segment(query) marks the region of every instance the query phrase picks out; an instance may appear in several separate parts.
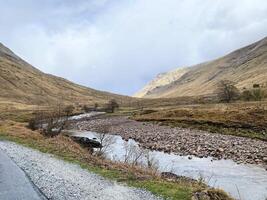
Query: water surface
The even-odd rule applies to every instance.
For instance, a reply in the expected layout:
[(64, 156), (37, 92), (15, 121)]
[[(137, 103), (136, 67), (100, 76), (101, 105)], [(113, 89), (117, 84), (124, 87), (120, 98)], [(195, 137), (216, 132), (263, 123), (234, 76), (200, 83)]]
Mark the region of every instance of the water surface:
[[(209, 185), (215, 187), (223, 189), (237, 199), (240, 199), (239, 192), (242, 200), (267, 200), (267, 171), (259, 166), (244, 164), (238, 164), (231, 160), (212, 160), (212, 158), (199, 158), (192, 156), (191, 160), (186, 156), (180, 156), (172, 153), (170, 154), (158, 151), (149, 151), (149, 155), (157, 160), (159, 168), (159, 171), (164, 172), (170, 171), (178, 175), (181, 175), (197, 179), (203, 177)], [(125, 147), (130, 145), (140, 149), (138, 143), (133, 140), (125, 141), (120, 136), (114, 135), (113, 136), (115, 142), (110, 147), (107, 152), (107, 157), (112, 160), (120, 161), (124, 161), (126, 152)], [(87, 137), (91, 139), (99, 136), (97, 133), (84, 131), (71, 131), (71, 135)]]

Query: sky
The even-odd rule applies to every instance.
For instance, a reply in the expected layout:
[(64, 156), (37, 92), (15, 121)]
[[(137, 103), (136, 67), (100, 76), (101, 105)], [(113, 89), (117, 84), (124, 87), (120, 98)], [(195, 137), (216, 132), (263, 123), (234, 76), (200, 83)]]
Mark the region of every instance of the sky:
[(173, 69), (192, 65), (222, 56), (232, 51), (261, 39), (267, 36), (267, 0), (261, 0), (74, 0), (0, 0), (0, 42), (7, 46), (18, 55), (42, 71), (66, 78), (77, 83), (93, 88), (127, 95), (131, 95), (139, 90), (159, 73), (165, 72)]

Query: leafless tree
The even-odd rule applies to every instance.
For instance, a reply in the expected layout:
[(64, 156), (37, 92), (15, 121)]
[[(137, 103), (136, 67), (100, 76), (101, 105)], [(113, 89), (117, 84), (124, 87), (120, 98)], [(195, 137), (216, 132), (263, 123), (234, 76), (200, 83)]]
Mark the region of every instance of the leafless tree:
[(45, 136), (49, 137), (53, 137), (59, 134), (60, 134), (63, 129), (67, 124), (70, 113), (70, 109), (65, 109), (62, 104), (58, 104), (55, 106), (51, 107), (51, 109), (46, 111), (42, 110), (38, 111), (35, 115), (29, 122), (29, 127), (34, 130), (39, 129), (40, 129), (42, 134)]
[(106, 153), (108, 153), (111, 149), (112, 146), (116, 141), (115, 137), (112, 135), (110, 135), (110, 126), (106, 125), (103, 125), (102, 127), (98, 129), (98, 131), (97, 138), (100, 143), (101, 146), (100, 147), (96, 153), (96, 155), (101, 156), (99, 157), (104, 157)]
[(148, 168), (153, 169), (156, 171), (157, 171), (159, 167), (159, 163), (157, 159), (148, 151), (150, 150), (145, 150), (145, 155), (146, 163)]
[(126, 163), (134, 166), (138, 165), (155, 170), (156, 173), (158, 169), (158, 160), (151, 154), (150, 154), (149, 150), (148, 150), (141, 148), (135, 144), (133, 143), (125, 142), (124, 146), (125, 152), (124, 159), (124, 163)]
[(115, 99), (111, 99), (108, 103), (107, 106), (107, 110), (112, 113), (114, 113), (115, 109), (118, 109), (119, 107), (119, 105)]
[(96, 102), (94, 105), (94, 109), (96, 112), (99, 106), (98, 102), (97, 104)]
[(128, 144), (130, 143), (125, 142), (124, 146), (125, 150), (124, 162), (130, 164), (135, 165), (139, 164), (140, 160), (142, 159), (144, 155), (144, 151), (134, 144), (132, 143)]
[(217, 92), (218, 96), (220, 101), (228, 103), (234, 100), (237, 100), (239, 96), (239, 91), (236, 87), (234, 83), (234, 82), (227, 80), (223, 80), (219, 82)]

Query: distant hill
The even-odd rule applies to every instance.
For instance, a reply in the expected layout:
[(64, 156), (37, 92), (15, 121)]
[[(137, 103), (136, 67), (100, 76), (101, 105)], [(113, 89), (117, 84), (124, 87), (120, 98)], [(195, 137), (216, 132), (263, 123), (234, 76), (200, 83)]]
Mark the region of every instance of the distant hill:
[(235, 51), (225, 56), (215, 60), (190, 67), (179, 69), (159, 75), (140, 91), (135, 95), (136, 97), (153, 98), (168, 98), (172, 97), (214, 95), (219, 81), (222, 80), (229, 80), (234, 81), (239, 89), (250, 88), (255, 84), (260, 84), (266, 87), (267, 81), (267, 37), (255, 43)]
[(100, 103), (104, 103), (111, 99), (115, 99), (119, 102), (124, 102), (134, 98), (96, 90), (73, 83), (65, 79), (48, 74), (46, 74), (35, 68), (16, 55), (9, 49), (0, 43), (0, 102), (13, 102), (32, 105), (47, 105), (61, 102), (67, 104), (71, 103), (92, 104), (95, 102)]

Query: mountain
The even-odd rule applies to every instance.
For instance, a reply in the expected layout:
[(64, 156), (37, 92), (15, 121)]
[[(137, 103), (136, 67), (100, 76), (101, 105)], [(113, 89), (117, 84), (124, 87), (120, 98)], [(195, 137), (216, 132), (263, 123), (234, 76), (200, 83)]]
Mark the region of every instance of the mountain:
[(153, 98), (165, 98), (187, 96), (203, 96), (215, 95), (219, 80), (230, 80), (236, 83), (236, 85), (239, 89), (250, 88), (255, 84), (260, 84), (266, 87), (267, 83), (267, 37), (255, 43), (235, 51), (225, 56), (218, 59), (193, 66), (176, 70), (159, 75), (140, 91), (135, 95), (136, 97)]
[(71, 103), (92, 104), (95, 102), (100, 103), (104, 103), (111, 99), (115, 99), (121, 103), (133, 98), (96, 90), (73, 83), (65, 79), (48, 74), (42, 72), (29, 64), (16, 55), (9, 49), (0, 43), (0, 102), (13, 102), (32, 105), (48, 105), (60, 102), (67, 104)]
[(141, 90), (134, 95), (134, 97), (142, 97), (148, 95), (149, 95), (150, 91), (151, 91), (154, 89), (159, 88), (162, 86), (167, 85), (177, 80), (178, 79), (188, 71), (188, 68), (178, 68), (180, 69), (176, 69), (169, 72), (159, 74), (156, 78), (149, 83)]

